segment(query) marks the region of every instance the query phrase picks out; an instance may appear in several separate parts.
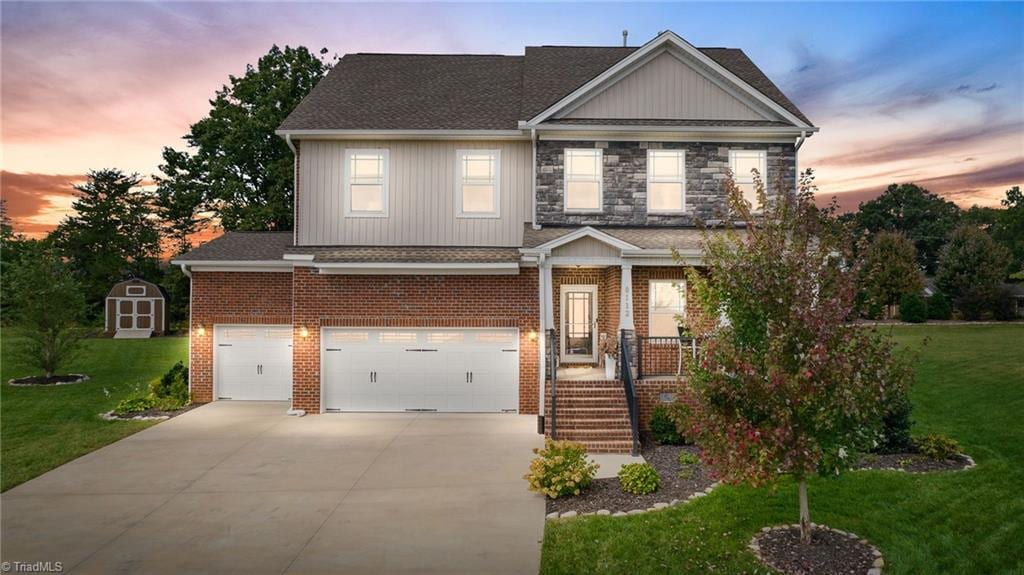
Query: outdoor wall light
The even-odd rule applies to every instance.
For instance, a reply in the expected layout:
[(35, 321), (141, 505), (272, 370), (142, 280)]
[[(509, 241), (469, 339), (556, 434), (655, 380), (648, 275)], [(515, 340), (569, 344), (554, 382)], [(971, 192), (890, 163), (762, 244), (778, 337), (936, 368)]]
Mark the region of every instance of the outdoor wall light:
[(531, 341), (536, 341), (538, 337), (538, 333), (534, 330), (530, 330), (528, 334), (528, 339)]
[(305, 338), (309, 337), (309, 331), (304, 325), (300, 327), (300, 332), (299, 330), (300, 337)]
[(200, 324), (197, 329), (196, 331), (196, 335), (201, 337), (205, 336), (206, 332), (205, 328)]

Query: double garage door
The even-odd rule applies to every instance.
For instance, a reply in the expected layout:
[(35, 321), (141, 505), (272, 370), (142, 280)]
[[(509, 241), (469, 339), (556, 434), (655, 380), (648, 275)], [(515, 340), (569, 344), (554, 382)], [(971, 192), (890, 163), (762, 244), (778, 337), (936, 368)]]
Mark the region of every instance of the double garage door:
[[(321, 341), (322, 403), (326, 411), (420, 411), (491, 412), (514, 411), (518, 410), (518, 331), (514, 329), (388, 329), (324, 328)], [(291, 398), (292, 370), (292, 326), (216, 326), (215, 331), (215, 386), (217, 399), (252, 400), (287, 400)]]
[(518, 331), (513, 329), (446, 330), (432, 329), (370, 329), (326, 328), (322, 338), (322, 401), (325, 409), (331, 411), (413, 411), (488, 412), (516, 411), (518, 407)]

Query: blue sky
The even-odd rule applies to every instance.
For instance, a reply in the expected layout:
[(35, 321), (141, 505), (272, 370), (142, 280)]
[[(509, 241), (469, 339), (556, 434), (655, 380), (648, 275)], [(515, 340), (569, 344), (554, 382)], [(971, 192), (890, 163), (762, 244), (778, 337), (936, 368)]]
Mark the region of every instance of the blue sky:
[(3, 193), (25, 231), (43, 231), (68, 210), (67, 184), (91, 169), (110, 166), (150, 174), (156, 171), (163, 145), (180, 145), (180, 136), (208, 110), (207, 100), (229, 75), (241, 73), (274, 43), (326, 47), (339, 54), (355, 51), (521, 53), (524, 45), (553, 44), (618, 45), (625, 28), (634, 46), (669, 28), (695, 45), (741, 47), (823, 130), (804, 145), (800, 165), (816, 168), (823, 197), (837, 194), (847, 207), (879, 193), (889, 182), (916, 181), (963, 204), (995, 205), (1007, 186), (1024, 182), (1024, 3), (982, 3), (394, 4), (260, 3), (22, 3), (2, 2)]

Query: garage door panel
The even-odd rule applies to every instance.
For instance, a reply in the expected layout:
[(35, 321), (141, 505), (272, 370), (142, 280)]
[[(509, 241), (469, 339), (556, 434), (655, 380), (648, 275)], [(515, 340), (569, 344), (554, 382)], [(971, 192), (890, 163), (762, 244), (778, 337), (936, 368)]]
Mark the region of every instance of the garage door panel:
[[(516, 330), (416, 329), (411, 328), (370, 330), (327, 328), (324, 333), (324, 407), (331, 410), (402, 411), (416, 409), (465, 412), (515, 410), (518, 402), (518, 336)], [(350, 342), (342, 351), (332, 352), (328, 348), (339, 349), (342, 342)], [(358, 349), (350, 344), (357, 340), (362, 347)]]
[(214, 362), (215, 372), (215, 384), (218, 398), (240, 400), (290, 400), (292, 377), (292, 326), (215, 326), (214, 335), (216, 342)]

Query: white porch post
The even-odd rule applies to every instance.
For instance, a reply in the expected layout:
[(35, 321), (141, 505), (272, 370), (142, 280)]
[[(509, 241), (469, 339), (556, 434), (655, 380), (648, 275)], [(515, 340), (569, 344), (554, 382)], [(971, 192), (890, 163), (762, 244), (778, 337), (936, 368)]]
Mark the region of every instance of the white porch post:
[(620, 309), (619, 329), (635, 330), (634, 321), (632, 283), (632, 268), (630, 264), (621, 264), (621, 270), (620, 293)]
[(545, 389), (547, 365), (547, 349), (555, 343), (547, 340), (547, 330), (553, 326), (553, 309), (551, 295), (552, 278), (550, 265), (544, 261), (545, 257), (541, 254), (538, 264), (539, 270), (538, 295), (540, 318), (540, 332), (538, 336), (539, 348), (539, 415), (543, 416), (545, 408)]

